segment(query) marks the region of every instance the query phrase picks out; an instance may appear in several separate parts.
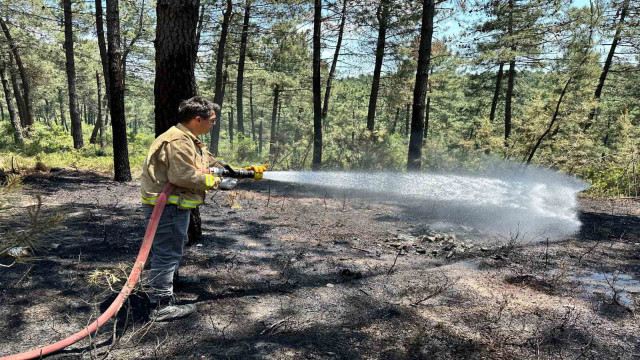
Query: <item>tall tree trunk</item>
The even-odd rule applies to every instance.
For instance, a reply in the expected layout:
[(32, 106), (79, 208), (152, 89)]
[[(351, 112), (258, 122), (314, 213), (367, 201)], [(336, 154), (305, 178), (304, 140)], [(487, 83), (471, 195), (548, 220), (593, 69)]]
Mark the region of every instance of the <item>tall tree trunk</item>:
[(64, 108), (64, 104), (62, 90), (61, 88), (58, 88), (58, 99), (60, 110), (61, 124), (64, 130), (67, 132), (69, 131), (69, 128), (67, 124), (66, 119)]
[(161, 0), (157, 2), (157, 21), (155, 47), (156, 51), (156, 73), (154, 89), (155, 99), (155, 133), (156, 137), (163, 133), (177, 123), (178, 108), (181, 101), (188, 99), (196, 95), (195, 68), (197, 46), (195, 42), (196, 36), (196, 26), (198, 18), (199, 0), (181, 0), (177, 1)]
[(127, 141), (127, 135), (124, 100), (124, 82), (122, 70), (121, 53), (119, 11), (119, 4), (118, 0), (107, 0), (107, 28), (108, 58), (109, 68), (111, 109), (110, 107), (113, 141), (114, 163), (114, 180), (120, 182), (131, 181), (131, 177)]
[(259, 146), (258, 151), (259, 155), (261, 155), (263, 150), (263, 122), (261, 117), (259, 125)]
[(376, 15), (379, 25), (377, 42), (376, 47), (376, 57), (373, 77), (368, 109), (367, 120), (367, 128), (370, 132), (374, 130), (375, 120), (377, 101), (380, 84), (381, 70), (385, 53), (386, 39), (386, 33), (388, 25), (388, 21), (390, 16), (390, 0), (380, 0), (380, 3)]
[(22, 88), (24, 92), (25, 112), (25, 117), (24, 121), (26, 126), (30, 126), (34, 123), (32, 115), (32, 101), (30, 93), (30, 86), (18, 47), (11, 35), (9, 30), (2, 16), (0, 16), (0, 25), (2, 28), (6, 38), (11, 51), (14, 57), (19, 70), (20, 76), (22, 83)]
[(421, 169), (421, 151), (423, 140), (423, 136), (425, 116), (425, 99), (427, 91), (433, 29), (433, 21), (435, 10), (435, 0), (424, 0), (423, 4), (421, 33), (416, 78), (414, 86), (411, 131), (408, 153), (407, 170), (412, 170), (416, 171)]
[(490, 123), (493, 123), (495, 118), (495, 114), (501, 88), (501, 82), (502, 82), (504, 62), (502, 60), (499, 65), (499, 68), (496, 79), (496, 84), (492, 101), (491, 109), (490, 114)]
[(565, 95), (569, 86), (573, 79), (571, 76), (566, 83), (561, 93), (557, 103), (556, 108), (551, 121), (548, 126), (545, 132), (541, 135), (532, 149), (525, 164), (529, 165), (531, 161), (534, 156), (536, 151), (544, 139), (551, 130), (557, 119), (559, 114), (559, 110)]
[(322, 164), (322, 110), (320, 66), (321, 44), (322, 0), (314, 0), (314, 19), (313, 42), (313, 80), (313, 95), (314, 117), (313, 151), (312, 168), (314, 170), (320, 169)]
[(233, 130), (234, 123), (233, 113), (233, 108), (232, 106), (229, 112), (229, 137), (230, 147), (232, 151), (233, 149), (234, 128)]
[(83, 106), (82, 104), (83, 111), (83, 115), (84, 121), (88, 126), (89, 122), (87, 107), (86, 100), (83, 96)]
[(25, 102), (19, 87), (18, 81), (18, 77), (15, 70), (14, 64), (14, 57), (12, 52), (9, 52), (9, 61), (8, 65), (9, 71), (9, 76), (11, 80), (12, 85), (19, 117), (19, 121), (22, 128), (26, 127), (27, 119)]
[[(102, 116), (101, 101), (102, 97), (101, 92), (101, 87), (100, 74), (97, 70), (96, 73), (97, 95), (97, 112), (98, 110), (97, 117), (98, 117), (91, 136), (90, 140), (90, 144), (95, 144), (97, 141), (97, 136), (99, 131), (102, 130)], [(102, 138), (102, 134), (101, 135)]]
[(83, 147), (82, 120), (79, 112), (76, 87), (76, 75), (74, 53), (74, 45), (73, 32), (72, 15), (71, 0), (63, 0), (64, 12), (64, 26), (65, 40), (64, 44), (66, 59), (66, 68), (68, 88), (70, 117), (71, 127), (71, 132), (75, 149), (79, 149)]
[(46, 122), (49, 127), (52, 127), (51, 119), (50, 108), (50, 104), (48, 100), (48, 99), (45, 98), (45, 118)]
[(425, 122), (423, 134), (423, 139), (427, 139), (429, 126), (430, 112), (430, 107), (431, 97), (427, 97), (426, 107), (425, 112), (425, 119), (424, 124)]
[(410, 129), (411, 110), (411, 104), (409, 103), (406, 104), (405, 115), (405, 136), (409, 136), (410, 134), (409, 127)]
[(109, 111), (111, 106), (110, 95), (110, 87), (109, 70), (107, 50), (104, 32), (102, 0), (95, 0), (95, 8), (96, 28), (97, 38), (102, 67), (103, 71), (103, 76), (105, 84), (106, 95), (107, 99), (107, 114)]
[(22, 132), (22, 128), (20, 122), (17, 118), (15, 112), (12, 101), (11, 90), (9, 86), (8, 82), (5, 77), (5, 66), (3, 62), (0, 66), (0, 78), (4, 92), (8, 110), (10, 122), (14, 128), (14, 141), (18, 146), (22, 147), (24, 143)]
[[(145, 0), (142, 0), (140, 9), (140, 13), (138, 22), (138, 26), (135, 31), (134, 35), (122, 53), (121, 58), (122, 70), (123, 86), (125, 92), (127, 91), (126, 84), (127, 65), (127, 61), (128, 55), (135, 44), (139, 39), (142, 35), (144, 28), (144, 14)], [(197, 52), (197, 46), (196, 48), (196, 54)]]
[(245, 135), (243, 115), (243, 87), (245, 63), (248, 32), (250, 18), (251, 0), (246, 0), (242, 32), (241, 37), (237, 79), (236, 88), (237, 123), (238, 132)]
[(249, 98), (250, 106), (250, 113), (251, 121), (252, 133), (252, 137), (254, 144), (256, 141), (255, 120), (254, 115), (253, 96), (253, 91), (252, 82), (250, 82), (250, 94)]
[[(276, 133), (280, 134), (280, 124), (282, 108), (282, 103), (281, 101), (278, 105), (277, 123), (276, 126)], [(281, 141), (279, 140), (279, 142), (283, 142)]]
[(504, 137), (506, 141), (509, 138), (511, 133), (512, 105), (513, 91), (515, 79), (515, 60), (510, 61), (508, 76), (508, 83), (506, 95), (505, 100), (505, 130)]
[[(108, 102), (106, 94), (102, 96), (102, 102), (98, 102), (98, 109), (102, 109), (106, 107), (107, 111), (99, 117), (100, 131), (100, 147), (104, 149), (107, 145), (107, 131), (106, 126), (107, 118), (109, 111), (108, 112), (109, 107), (107, 106)], [(106, 85), (105, 88), (106, 90)]]
[(5, 115), (4, 111), (4, 107), (1, 101), (0, 102), (0, 121), (4, 121)]
[(273, 162), (275, 156), (277, 135), (276, 132), (276, 125), (277, 111), (279, 102), (280, 88), (279, 84), (276, 84), (273, 93), (274, 98), (273, 103), (271, 121), (271, 131), (269, 143), (270, 146), (269, 151), (269, 156), (271, 161)]
[[(224, 78), (223, 77), (223, 66), (227, 36), (233, 8), (232, 0), (227, 0), (226, 11), (224, 12), (223, 21), (221, 28), (221, 35), (218, 44), (215, 79), (215, 88), (214, 103), (218, 104), (221, 108), (223, 104), (224, 94), (222, 90)], [(213, 155), (217, 157), (219, 150), (219, 139), (222, 119), (218, 119), (218, 124), (212, 128), (210, 132), (211, 136), (210, 150)]]
[[(512, 57), (509, 62), (508, 82), (505, 100), (505, 112), (504, 116), (505, 120), (505, 129), (504, 138), (507, 140), (510, 136), (511, 131), (512, 109), (512, 103), (515, 73), (515, 53), (516, 49), (515, 40), (511, 39), (511, 45)], [(508, 33), (510, 37), (513, 37), (513, 24), (514, 0), (509, 0), (508, 4), (509, 10), (509, 16)], [(506, 140), (505, 142), (505, 147), (507, 145)]]
[(621, 8), (620, 19), (617, 24), (615, 34), (608, 54), (600, 76), (599, 81), (594, 94), (594, 99), (596, 102), (596, 106), (590, 111), (588, 120), (584, 127), (584, 131), (590, 128), (597, 113), (598, 109), (598, 105), (602, 92), (606, 78), (610, 69), (617, 46), (621, 38), (621, 34), (623, 26), (627, 13), (630, 0), (625, 0)]
[(343, 0), (343, 5), (341, 13), (341, 18), (338, 33), (338, 37), (331, 67), (328, 76), (326, 88), (324, 97), (324, 101), (322, 111), (322, 120), (324, 129), (326, 130), (328, 125), (326, 119), (327, 119), (330, 96), (332, 85), (332, 81), (335, 74), (338, 59), (343, 37), (345, 23), (346, 17), (346, 9), (348, 0)]
[(204, 25), (204, 17), (206, 9), (206, 7), (204, 3), (202, 3), (200, 8), (198, 21), (196, 31), (196, 53), (198, 52), (201, 36)]
[[(157, 137), (177, 123), (178, 108), (181, 101), (195, 96), (197, 92), (195, 77), (195, 66), (198, 48), (197, 30), (200, 2), (199, 0), (158, 0), (157, 5), (157, 21), (155, 46), (156, 50), (156, 74), (154, 90), (155, 98), (155, 133)], [(201, 220), (198, 208), (191, 210), (188, 234), (190, 243), (196, 242), (202, 236)], [(217, 114), (219, 124), (221, 114)]]

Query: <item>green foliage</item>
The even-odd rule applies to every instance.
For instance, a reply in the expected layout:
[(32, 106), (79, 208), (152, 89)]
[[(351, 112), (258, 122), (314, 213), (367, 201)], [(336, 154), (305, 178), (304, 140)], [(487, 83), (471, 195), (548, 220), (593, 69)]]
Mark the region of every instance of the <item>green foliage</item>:
[(392, 135), (384, 131), (377, 131), (371, 132), (364, 130), (347, 134), (336, 131), (335, 134), (326, 145), (325, 163), (325, 167), (329, 168), (366, 170), (370, 169), (385, 170), (397, 170), (406, 167), (406, 141), (402, 135), (398, 134)]
[(25, 142), (25, 156), (33, 156), (39, 153), (65, 153), (73, 150), (73, 141), (64, 130), (61, 126), (54, 125), (53, 127), (47, 127), (42, 124), (35, 124), (35, 128), (31, 131), (31, 135)]

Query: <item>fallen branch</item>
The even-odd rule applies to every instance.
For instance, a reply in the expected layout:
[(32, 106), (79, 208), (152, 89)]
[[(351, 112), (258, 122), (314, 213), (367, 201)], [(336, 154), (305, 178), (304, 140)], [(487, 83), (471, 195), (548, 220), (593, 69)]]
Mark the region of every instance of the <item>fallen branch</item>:
[(273, 333), (279, 326), (288, 322), (290, 318), (288, 317), (269, 326), (259, 334), (264, 335), (268, 333), (269, 334), (273, 334)]

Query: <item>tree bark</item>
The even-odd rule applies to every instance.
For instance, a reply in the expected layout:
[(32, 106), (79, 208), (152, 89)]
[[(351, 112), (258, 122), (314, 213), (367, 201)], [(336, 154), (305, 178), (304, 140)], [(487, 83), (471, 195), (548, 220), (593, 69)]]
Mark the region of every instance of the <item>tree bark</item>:
[(551, 130), (557, 119), (559, 114), (559, 110), (565, 95), (569, 86), (573, 79), (571, 76), (566, 83), (561, 93), (557, 103), (556, 108), (551, 121), (548, 126), (545, 132), (541, 135), (532, 149), (525, 164), (529, 165), (531, 161), (534, 156), (536, 151), (544, 139)]
[(86, 100), (83, 96), (83, 101), (82, 110), (84, 122), (85, 122), (88, 126), (89, 122), (87, 107)]
[[(505, 115), (504, 113), (505, 125), (504, 123), (505, 129), (504, 137), (506, 141), (510, 136), (511, 131), (512, 109), (512, 101), (514, 84), (515, 74), (515, 56), (516, 46), (514, 40), (511, 40), (511, 45), (510, 47), (513, 53), (513, 58), (509, 60), (509, 65), (508, 80), (507, 89), (505, 99)], [(509, 0), (508, 5), (509, 9), (509, 17), (508, 32), (509, 36), (513, 37), (513, 22), (514, 0)], [(505, 140), (505, 146), (508, 146), (506, 142)]]
[(231, 109), (229, 112), (229, 137), (230, 147), (233, 151), (233, 144), (234, 130), (233, 128), (234, 124), (233, 111), (233, 107), (231, 107)]
[(1, 101), (0, 102), (0, 120), (3, 121), (5, 117), (4, 108), (4, 107)]
[[(159, 136), (178, 122), (178, 110), (180, 102), (196, 95), (195, 66), (198, 48), (198, 39), (197, 28), (199, 21), (200, 0), (160, 0), (157, 4), (156, 51), (156, 74), (154, 90), (155, 98), (155, 135)], [(199, 240), (202, 234), (200, 213), (197, 208), (191, 211), (188, 233), (190, 244)], [(217, 114), (220, 123), (221, 114)]]
[(504, 137), (506, 141), (509, 138), (511, 133), (512, 107), (512, 103), (513, 93), (515, 78), (515, 60), (511, 60), (508, 73), (508, 85), (505, 100), (505, 130)]
[[(51, 127), (52, 127), (50, 110), (50, 104), (48, 100), (48, 99), (45, 98), (45, 120), (48, 126)], [(1, 103), (0, 105), (1, 107)]]
[(237, 79), (236, 88), (237, 123), (238, 132), (245, 135), (243, 115), (243, 89), (244, 73), (246, 53), (248, 33), (251, 5), (251, 0), (246, 0), (242, 32), (241, 37)]
[(97, 120), (94, 127), (90, 140), (90, 144), (95, 144), (97, 141), (97, 135), (100, 130), (101, 142), (103, 137), (102, 130), (103, 130), (101, 101), (102, 97), (101, 92), (101, 86), (100, 75), (98, 71), (96, 71), (97, 96)]
[(424, 124), (423, 139), (427, 139), (429, 126), (430, 112), (430, 107), (431, 97), (427, 97), (426, 107), (425, 112), (425, 119)]
[(322, 163), (322, 110), (320, 66), (321, 44), (322, 0), (314, 0), (314, 20), (313, 43), (313, 59), (312, 63), (313, 69), (313, 95), (314, 117), (313, 151), (312, 170), (320, 170)]
[(22, 128), (19, 120), (16, 116), (12, 101), (11, 90), (9, 86), (8, 82), (5, 77), (5, 66), (3, 62), (0, 66), (0, 78), (4, 92), (8, 110), (10, 123), (11, 123), (14, 129), (14, 140), (16, 144), (20, 147), (22, 147), (24, 143), (22, 132)]
[(343, 37), (345, 23), (346, 17), (346, 9), (348, 0), (343, 0), (343, 5), (341, 13), (341, 18), (338, 33), (338, 37), (332, 63), (331, 68), (328, 75), (327, 83), (325, 91), (324, 100), (322, 111), (322, 118), (323, 126), (326, 131), (327, 127), (327, 119), (330, 96), (332, 85), (332, 81), (334, 77), (336, 69), (338, 59)]
[(279, 102), (280, 88), (279, 84), (276, 84), (273, 93), (274, 98), (273, 103), (271, 121), (271, 131), (269, 143), (270, 146), (269, 151), (269, 156), (271, 161), (273, 162), (275, 156), (277, 135), (276, 132), (276, 127), (277, 111)]
[(409, 136), (410, 134), (410, 129), (409, 131), (410, 126), (411, 112), (411, 104), (409, 103), (406, 104), (405, 115), (405, 136)]
[(131, 181), (131, 176), (128, 151), (124, 99), (124, 82), (122, 70), (121, 53), (119, 11), (119, 4), (118, 0), (107, 0), (107, 28), (108, 58), (109, 68), (111, 109), (110, 107), (113, 141), (114, 163), (114, 180), (120, 182)]
[(590, 111), (588, 120), (584, 127), (584, 131), (590, 128), (597, 113), (598, 109), (598, 105), (602, 92), (606, 78), (610, 69), (617, 46), (621, 38), (622, 29), (629, 6), (630, 0), (625, 0), (622, 6), (620, 17), (620, 19), (617, 24), (615, 34), (602, 71), (594, 95), (594, 99), (596, 102), (596, 106)]
[(259, 128), (259, 146), (258, 151), (259, 155), (261, 155), (263, 150), (263, 125), (262, 118), (260, 119)]
[(198, 22), (196, 30), (196, 53), (198, 52), (201, 36), (204, 25), (204, 16), (206, 9), (206, 7), (204, 3), (203, 3), (200, 8)]
[(96, 28), (97, 38), (102, 67), (103, 71), (103, 76), (105, 84), (106, 95), (107, 99), (107, 111), (108, 113), (111, 106), (110, 95), (110, 86), (109, 71), (108, 58), (105, 37), (104, 32), (103, 15), (102, 0), (95, 0), (95, 8)]
[(501, 88), (501, 82), (502, 82), (504, 62), (500, 62), (499, 67), (499, 68), (496, 79), (496, 84), (494, 94), (492, 101), (491, 109), (490, 114), (490, 123), (493, 123), (495, 118), (495, 114)]
[(254, 115), (253, 96), (253, 88), (251, 80), (250, 82), (250, 94), (249, 98), (250, 106), (250, 114), (251, 120), (252, 134), (252, 138), (254, 143), (256, 142), (256, 138), (255, 121)]
[(72, 15), (71, 0), (63, 0), (64, 12), (64, 26), (65, 40), (64, 44), (66, 59), (66, 68), (68, 88), (71, 129), (71, 133), (75, 149), (79, 149), (83, 147), (82, 120), (79, 112), (76, 87), (76, 74), (74, 54), (74, 45), (73, 32)]
[[(101, 148), (105, 148), (107, 145), (107, 128), (106, 130), (107, 122), (107, 118), (109, 111), (108, 102), (106, 94), (102, 96), (102, 102), (98, 104), (100, 110), (106, 107), (107, 111), (101, 116), (99, 120), (100, 124), (100, 144)], [(106, 90), (106, 85), (105, 88)]]
[(64, 110), (64, 104), (62, 90), (61, 88), (58, 88), (58, 98), (60, 110), (61, 123), (64, 130), (67, 132), (69, 131), (69, 128), (66, 121), (66, 118)]
[(411, 133), (409, 143), (407, 169), (416, 171), (421, 169), (421, 150), (423, 142), (423, 136), (425, 116), (425, 99), (427, 91), (433, 29), (433, 21), (435, 10), (435, 0), (424, 0), (423, 5), (421, 32), (416, 78), (414, 88), (411, 127)]
[(157, 4), (157, 21), (155, 47), (156, 51), (156, 73), (154, 89), (155, 101), (155, 133), (156, 137), (163, 133), (177, 123), (178, 108), (181, 101), (188, 99), (196, 95), (196, 85), (194, 72), (197, 52), (196, 35), (196, 26), (198, 19), (199, 0), (181, 0), (177, 1), (161, 0)]
[[(281, 113), (282, 113), (282, 102), (279, 102), (278, 107), (277, 119), (276, 128), (276, 133), (280, 134)], [(282, 140), (278, 140), (278, 142), (282, 143)]]
[[(215, 88), (214, 103), (218, 104), (221, 108), (223, 104), (224, 92), (222, 91), (223, 83), (223, 66), (226, 42), (227, 38), (229, 25), (231, 18), (233, 7), (232, 0), (227, 0), (226, 12), (224, 12), (223, 21), (221, 28), (221, 35), (218, 44), (215, 79)], [(222, 119), (218, 119), (218, 124), (211, 129), (210, 133), (211, 137), (210, 150), (213, 155), (217, 157), (219, 150), (219, 139)]]
[(24, 92), (25, 112), (25, 117), (24, 121), (26, 126), (30, 126), (34, 123), (32, 115), (32, 100), (30, 92), (30, 86), (18, 47), (11, 35), (9, 30), (2, 16), (0, 16), (0, 25), (2, 28), (6, 38), (11, 51), (14, 57), (19, 70), (20, 76), (22, 83), (22, 88)]
[(9, 52), (9, 61), (8, 65), (9, 71), (9, 75), (13, 89), (15, 99), (19, 117), (19, 121), (22, 128), (26, 127), (27, 119), (26, 111), (26, 107), (18, 82), (18, 78), (13, 64), (14, 62), (14, 57), (12, 52)]
[(385, 52), (386, 40), (386, 34), (390, 12), (390, 0), (380, 0), (380, 3), (376, 15), (379, 25), (377, 42), (376, 47), (376, 57), (373, 77), (368, 109), (367, 120), (367, 129), (370, 131), (374, 131), (377, 100), (380, 84), (381, 69)]

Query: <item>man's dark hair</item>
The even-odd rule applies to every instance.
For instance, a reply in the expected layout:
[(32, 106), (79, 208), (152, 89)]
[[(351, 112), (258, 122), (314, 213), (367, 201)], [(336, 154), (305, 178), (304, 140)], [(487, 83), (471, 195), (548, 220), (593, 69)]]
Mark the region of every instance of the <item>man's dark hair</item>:
[(207, 119), (212, 115), (212, 111), (215, 111), (216, 117), (219, 117), (220, 111), (220, 106), (212, 102), (201, 96), (196, 96), (186, 100), (184, 100), (180, 103), (178, 111), (178, 122), (187, 122), (192, 119), (198, 116)]

